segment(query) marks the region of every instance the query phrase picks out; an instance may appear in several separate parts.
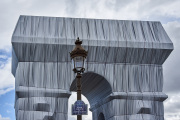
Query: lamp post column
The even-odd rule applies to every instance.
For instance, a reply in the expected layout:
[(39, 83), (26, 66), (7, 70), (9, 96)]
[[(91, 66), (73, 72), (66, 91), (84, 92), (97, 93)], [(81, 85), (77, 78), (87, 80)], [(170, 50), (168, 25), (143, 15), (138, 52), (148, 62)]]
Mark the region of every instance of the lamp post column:
[[(79, 36), (75, 42), (75, 46), (76, 45), (74, 49), (73, 48), (73, 52), (72, 50), (70, 54), (73, 64), (73, 66), (74, 70), (73, 68), (74, 73), (77, 73), (76, 78), (77, 95), (77, 105), (79, 101), (80, 105), (82, 105), (85, 103), (82, 101), (81, 100), (81, 80), (82, 76), (81, 73), (83, 73), (85, 69), (84, 67), (84, 63), (87, 56), (87, 52), (88, 53), (82, 46), (81, 47), (82, 41), (79, 40)], [(83, 115), (82, 111), (83, 109), (76, 108), (76, 109), (78, 112), (77, 114), (76, 112), (77, 118), (77, 120), (82, 120), (82, 113)], [(82, 106), (80, 107), (84, 108)], [(87, 110), (87, 107), (86, 108)]]
[[(77, 89), (77, 100), (81, 100), (81, 79), (82, 75), (79, 73), (77, 73), (76, 79), (77, 79), (76, 83)], [(82, 120), (82, 116), (81, 115), (77, 115), (77, 120)]]
[(81, 100), (81, 77), (82, 77), (80, 73), (77, 73), (76, 79), (77, 79), (76, 83), (77, 89), (77, 100)]

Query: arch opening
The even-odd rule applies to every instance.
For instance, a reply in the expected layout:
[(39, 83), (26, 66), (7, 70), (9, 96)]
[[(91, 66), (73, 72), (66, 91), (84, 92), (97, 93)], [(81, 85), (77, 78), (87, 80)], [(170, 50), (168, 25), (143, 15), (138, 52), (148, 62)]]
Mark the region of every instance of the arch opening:
[[(112, 93), (112, 89), (111, 86), (107, 80), (102, 76), (96, 73), (92, 72), (86, 72), (88, 73), (84, 73), (82, 76), (81, 82), (82, 86), (82, 93), (88, 100), (90, 104), (90, 106), (94, 105), (95, 104), (99, 101), (103, 99)], [(70, 91), (76, 91), (76, 79), (74, 79), (70, 87)]]
[(102, 113), (100, 113), (98, 117), (98, 120), (105, 120), (104, 114)]

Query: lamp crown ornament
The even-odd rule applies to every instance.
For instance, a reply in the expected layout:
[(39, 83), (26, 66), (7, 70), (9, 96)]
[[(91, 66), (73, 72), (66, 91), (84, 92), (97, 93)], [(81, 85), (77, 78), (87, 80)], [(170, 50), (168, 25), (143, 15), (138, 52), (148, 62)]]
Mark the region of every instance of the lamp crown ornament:
[(87, 53), (89, 53), (81, 46), (82, 42), (81, 40), (80, 42), (79, 36), (75, 42), (76, 46), (75, 47), (71, 52), (70, 55), (72, 60), (74, 57), (81, 56), (85, 58), (87, 57)]
[(76, 39), (75, 44), (80, 44), (81, 46), (82, 43), (83, 42), (79, 40), (79, 37), (77, 37), (77, 41)]

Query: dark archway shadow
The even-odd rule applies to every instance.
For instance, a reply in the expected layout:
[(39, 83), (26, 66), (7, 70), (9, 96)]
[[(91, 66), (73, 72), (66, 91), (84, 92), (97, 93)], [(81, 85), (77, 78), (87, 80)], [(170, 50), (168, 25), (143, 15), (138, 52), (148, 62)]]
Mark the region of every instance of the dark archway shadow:
[(98, 117), (98, 120), (105, 120), (104, 114), (102, 113), (100, 113)]
[[(82, 82), (82, 93), (88, 100), (91, 106), (92, 105), (96, 103), (106, 97), (112, 93), (112, 89), (108, 81), (102, 76), (93, 72), (87, 72), (82, 75), (81, 84)], [(70, 87), (70, 91), (76, 91), (76, 78), (72, 83)]]

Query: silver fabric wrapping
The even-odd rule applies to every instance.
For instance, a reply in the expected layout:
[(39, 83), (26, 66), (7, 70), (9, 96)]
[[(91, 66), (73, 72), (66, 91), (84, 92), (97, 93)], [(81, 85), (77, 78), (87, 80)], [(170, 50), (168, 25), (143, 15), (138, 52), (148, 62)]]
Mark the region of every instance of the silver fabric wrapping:
[(163, 88), (163, 70), (162, 65), (172, 51), (173, 49), (173, 44), (164, 30), (160, 22), (138, 21), (112, 20), (93, 19), (73, 18), (50, 17), (28, 16), (20, 16), (12, 37), (12, 73), (15, 77), (16, 93), (15, 108), (17, 120), (67, 120), (68, 103), (68, 99), (71, 94), (71, 91), (76, 91), (76, 86), (75, 75), (72, 70), (71, 61), (69, 53), (73, 50), (75, 38), (79, 37), (83, 42), (83, 47), (88, 51), (88, 55), (85, 66), (86, 70), (82, 77), (82, 94), (84, 94), (90, 102), (91, 110), (93, 114), (93, 120), (99, 120), (103, 118), (98, 115), (104, 115), (105, 120), (164, 120), (164, 114), (163, 101), (168, 97), (162, 92)]

